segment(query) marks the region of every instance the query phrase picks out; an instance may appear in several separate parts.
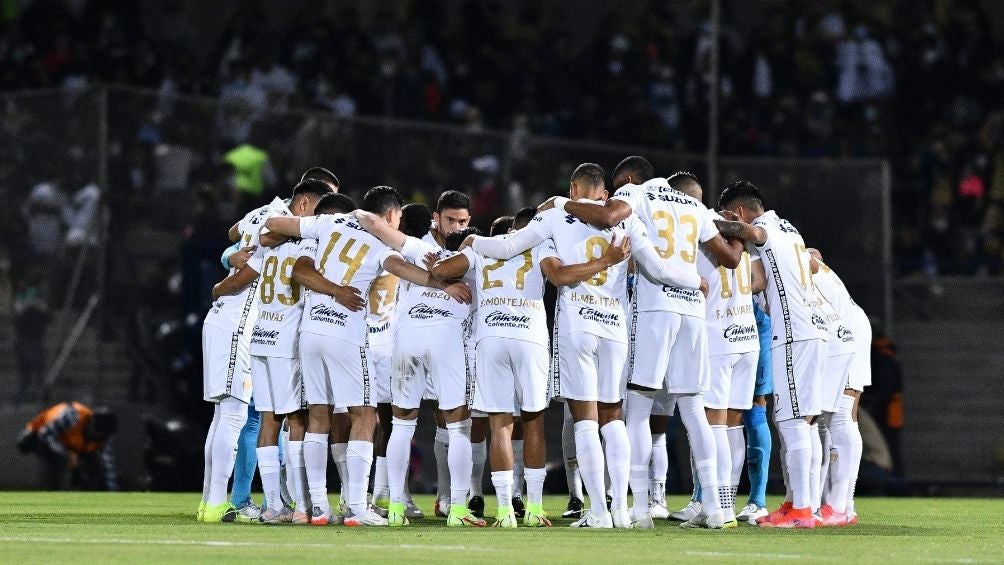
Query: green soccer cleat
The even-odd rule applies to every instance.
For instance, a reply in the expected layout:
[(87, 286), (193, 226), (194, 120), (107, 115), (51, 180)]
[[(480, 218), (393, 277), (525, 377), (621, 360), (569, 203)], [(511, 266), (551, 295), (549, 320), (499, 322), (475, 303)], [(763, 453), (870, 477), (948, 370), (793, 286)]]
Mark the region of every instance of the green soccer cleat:
[(197, 512), (196, 519), (198, 522), (202, 522), (205, 509), (207, 504), (205, 500), (201, 500)]
[(447, 527), (487, 527), (487, 522), (483, 519), (479, 518), (472, 513), (468, 508), (461, 505), (451, 505), (450, 511), (447, 520)]
[(388, 525), (391, 527), (399, 527), (408, 526), (410, 523), (406, 515), (406, 507), (405, 503), (394, 503), (392, 502), (388, 504), (387, 515)]
[(492, 525), (493, 528), (518, 528), (518, 522), (511, 506), (507, 506), (505, 507), (499, 507), (497, 510), (496, 520)]
[(236, 510), (228, 501), (217, 505), (206, 505), (202, 514), (202, 522), (207, 523), (232, 522), (235, 518)]
[(523, 519), (523, 525), (529, 527), (551, 527), (552, 524), (548, 518), (541, 504), (530, 503), (526, 507)]

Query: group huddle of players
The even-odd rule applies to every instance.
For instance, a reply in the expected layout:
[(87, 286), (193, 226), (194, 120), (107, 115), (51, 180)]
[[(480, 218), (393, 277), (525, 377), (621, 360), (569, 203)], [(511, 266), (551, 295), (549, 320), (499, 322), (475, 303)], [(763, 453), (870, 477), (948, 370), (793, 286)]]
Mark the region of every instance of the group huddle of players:
[[(614, 169), (610, 199), (602, 167), (585, 162), (571, 174), (569, 194), (496, 220), (488, 237), (470, 227), (469, 197), (456, 191), (444, 192), (433, 213), (421, 203), (404, 206), (396, 189), (380, 185), (367, 191), (360, 206), (338, 190), (338, 178), (323, 168), (310, 169), (289, 198), (251, 211), (230, 230), (234, 246), (223, 255), (232, 272), (213, 288), (214, 301), (203, 328), (204, 398), (216, 405), (205, 447), (205, 476), (198, 520), (361, 526), (404, 526), (423, 513), (412, 504), (406, 481), (421, 401), (436, 400), (439, 485), (435, 510), (451, 527), (485, 527), (482, 475), (487, 458), (498, 503), (493, 527), (551, 526), (542, 505), (546, 451), (543, 413), (553, 399), (566, 403), (562, 444), (571, 496), (566, 513), (575, 528), (653, 528), (653, 518), (676, 518), (684, 528), (731, 528), (743, 521), (764, 527), (808, 528), (854, 524), (853, 492), (862, 450), (855, 414), (861, 390), (870, 383), (868, 319), (833, 272), (790, 223), (764, 207), (761, 192), (749, 181), (735, 181), (722, 190), (717, 212), (704, 206), (698, 178), (686, 172), (658, 178), (648, 160), (632, 155)], [(251, 397), (262, 419), (256, 451), (265, 507), (234, 508), (227, 500), (227, 487)], [(695, 493), (688, 507), (670, 514), (665, 503), (666, 425), (677, 409), (689, 438)], [(767, 512), (764, 496), (771, 445), (765, 409), (771, 393), (787, 496), (777, 511)], [(342, 483), (338, 506), (331, 508), (326, 481), (329, 449)], [(752, 488), (748, 504), (737, 512), (736, 493), (746, 454)], [(557, 303), (550, 333), (543, 298), (546, 280), (557, 287)], [(372, 497), (368, 492), (376, 455)]]

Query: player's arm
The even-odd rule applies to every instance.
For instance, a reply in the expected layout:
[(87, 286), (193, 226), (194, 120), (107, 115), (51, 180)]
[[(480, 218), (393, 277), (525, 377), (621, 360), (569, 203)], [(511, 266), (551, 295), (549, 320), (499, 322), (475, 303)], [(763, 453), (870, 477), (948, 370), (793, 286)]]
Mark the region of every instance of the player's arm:
[(742, 258), (742, 254), (745, 249), (743, 240), (736, 238), (725, 239), (721, 234), (716, 234), (714, 237), (702, 243), (712, 254), (721, 266), (731, 269), (737, 268)]
[(245, 265), (243, 268), (229, 275), (213, 287), (212, 294), (214, 300), (222, 296), (235, 295), (240, 293), (259, 277), (259, 273), (249, 265)]
[(751, 285), (752, 293), (755, 294), (762, 292), (766, 289), (767, 283), (764, 265), (762, 260), (753, 260), (751, 263)]
[(354, 287), (338, 285), (324, 277), (315, 267), (314, 258), (307, 256), (300, 256), (295, 262), (293, 268), (293, 279), (306, 288), (314, 292), (330, 296), (339, 304), (351, 311), (359, 311), (363, 309), (364, 303), (360, 291)]
[(469, 286), (463, 282), (438, 279), (430, 272), (406, 261), (399, 255), (392, 255), (383, 262), (383, 269), (403, 279), (418, 285), (442, 290), (459, 302), (465, 304), (470, 304), (472, 296)]
[(601, 204), (589, 202), (572, 201), (562, 197), (552, 198), (552, 206), (560, 208), (583, 222), (605, 229), (611, 228), (623, 221), (632, 213), (632, 206), (627, 202), (617, 198), (608, 199)]
[(716, 219), (714, 222), (721, 235), (726, 238), (738, 238), (753, 243), (754, 245), (761, 246), (767, 241), (767, 233), (765, 229), (761, 227), (735, 220), (722, 220)]
[(231, 242), (235, 242), (239, 241), (241, 236), (239, 228), (239, 222), (236, 222), (228, 231), (228, 237)]
[(604, 270), (630, 257), (631, 251), (631, 240), (624, 236), (620, 242), (613, 240), (601, 256), (588, 262), (569, 265), (565, 265), (555, 256), (545, 257), (540, 263), (541, 269), (546, 278), (556, 286), (573, 286), (592, 278)]
[(508, 259), (536, 246), (551, 236), (547, 221), (537, 221), (538, 216), (526, 226), (512, 233), (507, 237), (493, 237), (473, 236), (468, 238), (471, 242), (471, 248), (476, 252), (484, 256), (497, 259)]
[(467, 256), (463, 253), (457, 253), (447, 258), (436, 261), (432, 266), (430, 271), (433, 276), (440, 280), (452, 280), (461, 278), (471, 269), (471, 264)]
[(263, 226), (259, 234), (259, 242), (264, 246), (270, 248), (276, 247), (289, 240), (291, 236), (283, 235), (277, 233), (270, 230)]
[(637, 240), (632, 237), (632, 245), (638, 245), (631, 250), (635, 263), (646, 277), (667, 285), (685, 289), (699, 289), (701, 278), (696, 269), (686, 267), (678, 262), (662, 260), (649, 239), (645, 237)]
[(301, 218), (294, 216), (274, 216), (267, 219), (264, 226), (269, 232), (274, 232), (281, 235), (291, 237), (302, 237), (301, 230)]
[(409, 236), (394, 228), (389, 224), (379, 215), (360, 209), (358, 209), (352, 212), (361, 227), (368, 232), (379, 239), (386, 245), (396, 251), (402, 251), (407, 241)]

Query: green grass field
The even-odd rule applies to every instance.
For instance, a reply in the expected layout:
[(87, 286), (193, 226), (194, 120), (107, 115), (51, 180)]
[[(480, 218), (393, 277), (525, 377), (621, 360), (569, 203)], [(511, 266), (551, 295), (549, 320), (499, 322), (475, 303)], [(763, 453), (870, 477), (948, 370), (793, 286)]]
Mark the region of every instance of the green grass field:
[[(728, 531), (683, 531), (670, 522), (658, 522), (656, 530), (572, 530), (564, 520), (556, 520), (554, 528), (543, 530), (523, 528), (514, 531), (446, 529), (444, 519), (426, 518), (404, 529), (249, 525), (245, 524), (200, 524), (194, 520), (198, 494), (134, 493), (36, 493), (4, 492), (0, 496), (0, 561), (8, 563), (88, 562), (226, 562), (231, 563), (342, 560), (358, 561), (539, 563), (592, 562), (597, 565), (656, 561), (691, 562), (781, 562), (792, 561), (914, 563), (987, 563), (1004, 561), (1004, 526), (1001, 499), (862, 499), (857, 502), (861, 524), (855, 527), (807, 531), (765, 530), (747, 526)], [(566, 499), (554, 495), (545, 501), (549, 513), (559, 516)], [(431, 514), (431, 497), (419, 497), (418, 503)], [(684, 497), (671, 497), (672, 508), (685, 503)]]

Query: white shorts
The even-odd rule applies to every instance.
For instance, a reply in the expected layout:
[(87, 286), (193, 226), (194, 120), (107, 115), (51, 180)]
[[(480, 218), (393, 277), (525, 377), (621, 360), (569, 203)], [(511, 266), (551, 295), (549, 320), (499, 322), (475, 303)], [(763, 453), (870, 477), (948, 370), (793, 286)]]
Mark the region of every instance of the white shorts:
[(708, 361), (707, 332), (704, 319), (663, 311), (643, 311), (637, 313), (632, 322), (630, 347), (633, 354), (630, 364), (628, 383), (655, 390), (665, 387), (668, 392), (684, 394), (708, 391), (710, 379)]
[(253, 385), (251, 373), (249, 349), (250, 343), (250, 332), (233, 332), (209, 325), (204, 325), (202, 335), (204, 401), (217, 402), (227, 397), (232, 397), (246, 403), (251, 400)]
[(401, 340), (397, 345), (393, 358), (391, 380), (392, 401), (395, 406), (406, 409), (418, 409), (426, 392), (430, 391), (438, 401), (440, 410), (451, 410), (468, 404), (470, 388), (467, 372), (467, 363), (460, 327), (423, 327), (421, 338)]
[(772, 372), (774, 392), (774, 421), (783, 421), (792, 419), (819, 415), (823, 406), (821, 385), (823, 364), (826, 359), (827, 343), (821, 339), (809, 339), (772, 347)]
[(255, 407), (260, 412), (272, 412), (278, 414), (288, 414), (307, 408), (305, 392), (300, 369), (300, 362), (298, 358), (251, 356), (251, 362)]
[(547, 347), (523, 340), (497, 337), (487, 337), (478, 341), (476, 348), (476, 375), (472, 408), (487, 413), (513, 412), (519, 410), (525, 412), (540, 412), (549, 405), (549, 360)]
[(857, 346), (848, 373), (848, 379), (847, 388), (862, 392), (866, 386), (870, 386), (872, 381), (871, 356), (871, 349), (872, 335), (870, 325), (866, 330), (860, 330), (855, 333), (855, 342)]
[(822, 407), (823, 411), (836, 413), (839, 409), (839, 402), (848, 381), (849, 370), (854, 358), (855, 353), (845, 353), (845, 354), (827, 357), (824, 361), (821, 373), (821, 382), (820, 386)]
[(308, 403), (312, 405), (326, 404), (343, 408), (359, 406), (376, 406), (376, 396), (370, 374), (366, 349), (334, 337), (310, 333), (301, 333), (299, 342), (302, 374)]
[(590, 333), (577, 332), (557, 335), (557, 355), (551, 355), (556, 362), (552, 368), (552, 393), (554, 397), (582, 401), (596, 401), (606, 403), (615, 403), (623, 401), (626, 383), (624, 368), (627, 361), (627, 344), (600, 337)]
[(710, 388), (704, 397), (705, 408), (718, 409), (749, 410), (752, 406), (752, 401), (756, 378), (757, 363), (759, 358), (759, 351), (753, 352), (716, 355), (709, 357), (710, 373)]
[(374, 392), (376, 396), (376, 402), (382, 404), (391, 403), (391, 390), (392, 358), (394, 351), (394, 343), (389, 343), (383, 345), (367, 349), (367, 357), (369, 365), (371, 378), (374, 385)]

